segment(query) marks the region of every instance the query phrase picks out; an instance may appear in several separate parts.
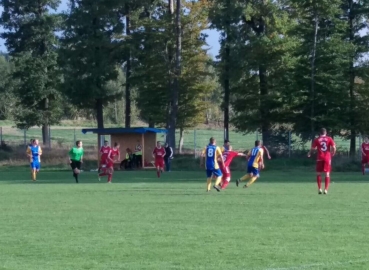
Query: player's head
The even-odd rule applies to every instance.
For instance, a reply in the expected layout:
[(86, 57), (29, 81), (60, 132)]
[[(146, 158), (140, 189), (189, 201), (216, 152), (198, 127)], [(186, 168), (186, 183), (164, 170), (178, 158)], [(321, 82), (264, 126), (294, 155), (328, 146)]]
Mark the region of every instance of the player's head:
[(81, 146), (82, 148), (83, 143), (82, 145), (82, 141), (78, 140), (80, 141), (76, 141), (76, 146), (80, 148)]
[(157, 147), (161, 148), (159, 147), (161, 147), (161, 142), (159, 141), (157, 141)]
[(258, 147), (259, 146), (260, 148), (261, 144), (261, 141), (260, 140), (256, 140), (255, 142), (255, 146)]
[(365, 135), (364, 140), (366, 143), (369, 141), (369, 137), (367, 136), (366, 137)]
[(321, 136), (326, 136), (327, 134), (327, 130), (325, 128), (321, 128), (320, 133)]
[(108, 141), (106, 139), (104, 142), (104, 146), (107, 147), (108, 145)]
[(39, 140), (38, 139), (34, 139), (33, 142), (33, 144), (37, 146), (38, 144), (39, 146)]
[(169, 143), (166, 142), (165, 145), (165, 147), (169, 147)]
[(118, 149), (120, 146), (120, 144), (116, 142), (114, 144), (114, 148)]
[(230, 141), (228, 140), (224, 140), (224, 145), (229, 146), (230, 145)]
[(30, 139), (30, 144), (33, 144), (34, 143), (34, 139)]
[(211, 137), (209, 141), (209, 142), (211, 145), (215, 145), (216, 143), (216, 141), (214, 137)]

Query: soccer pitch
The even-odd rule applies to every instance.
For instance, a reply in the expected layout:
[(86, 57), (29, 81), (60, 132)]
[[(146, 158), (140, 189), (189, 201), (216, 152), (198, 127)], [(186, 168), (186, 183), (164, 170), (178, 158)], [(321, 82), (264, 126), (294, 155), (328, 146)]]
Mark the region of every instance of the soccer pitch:
[(205, 269), (214, 270), (249, 269), (272, 270), (313, 269), (369, 269), (369, 243), (367, 235), (369, 221), (368, 202), (369, 194), (367, 178), (359, 174), (333, 173), (329, 195), (318, 195), (313, 173), (273, 172), (264, 172), (261, 178), (249, 189), (236, 188), (234, 181), (243, 172), (234, 172), (233, 181), (227, 190), (218, 193), (214, 190), (210, 193), (205, 193), (206, 185), (203, 172), (173, 172), (165, 174), (159, 181), (153, 171), (141, 172), (117, 172), (112, 185), (97, 181), (95, 173), (85, 172), (80, 175), (80, 184), (75, 184), (70, 172), (41, 172), (36, 183), (30, 181), (29, 172), (0, 172), (0, 269), (54, 270), (79, 269)]

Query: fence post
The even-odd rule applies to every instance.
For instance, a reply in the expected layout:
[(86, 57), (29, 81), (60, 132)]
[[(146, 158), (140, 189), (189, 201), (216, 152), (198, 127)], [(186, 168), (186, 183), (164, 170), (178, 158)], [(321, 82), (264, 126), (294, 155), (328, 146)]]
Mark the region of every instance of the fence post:
[(291, 131), (288, 131), (288, 157), (291, 158)]
[(27, 138), (26, 135), (27, 137), (26, 133), (26, 129), (24, 129), (24, 145), (27, 146)]
[(74, 142), (76, 142), (76, 129), (74, 127)]
[(0, 127), (0, 144), (2, 144), (3, 140), (3, 134), (2, 127)]
[(196, 159), (196, 129), (194, 129), (194, 155)]
[(361, 153), (360, 148), (361, 150), (361, 143), (362, 145), (361, 140), (361, 134), (359, 134), (358, 137), (359, 141), (358, 139), (358, 148), (359, 146), (358, 151), (358, 157), (360, 158), (361, 157)]
[(48, 141), (49, 147), (51, 150), (51, 126), (50, 125), (48, 126), (49, 132), (49, 136)]

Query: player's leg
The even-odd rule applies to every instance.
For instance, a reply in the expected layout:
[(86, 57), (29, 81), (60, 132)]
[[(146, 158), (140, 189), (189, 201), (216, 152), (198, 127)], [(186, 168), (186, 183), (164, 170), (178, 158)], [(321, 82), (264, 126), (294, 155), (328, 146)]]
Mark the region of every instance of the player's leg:
[(39, 173), (41, 165), (39, 162), (37, 162), (35, 167), (35, 171), (34, 178), (36, 182), (37, 176), (38, 172)]
[(331, 165), (331, 161), (329, 160), (330, 161), (325, 161), (324, 164), (325, 180), (325, 187), (324, 194), (327, 194), (328, 192), (329, 187), (330, 183), (330, 177)]
[(253, 184), (258, 178), (259, 176), (259, 172), (258, 168), (252, 168), (250, 175), (250, 179), (251, 178), (248, 182), (244, 187), (247, 188)]
[(362, 174), (365, 175), (365, 168), (366, 160), (363, 158), (365, 158), (363, 155), (361, 164), (362, 166)]
[(112, 178), (113, 176), (114, 170), (113, 166), (111, 166), (107, 169), (107, 173), (108, 177), (107, 182), (110, 183), (112, 182)]
[(229, 167), (226, 167), (224, 171), (221, 172), (223, 173), (222, 182), (221, 189), (225, 189), (228, 185), (229, 184), (231, 179), (231, 175)]
[(316, 178), (318, 189), (318, 194), (322, 194), (322, 187), (321, 189), (322, 179), (321, 174), (324, 170), (324, 162), (322, 161), (317, 161), (316, 164)]
[(240, 182), (248, 180), (250, 178), (250, 174), (252, 171), (252, 167), (248, 167), (247, 170), (247, 174), (246, 174), (242, 177), (237, 180), (236, 182), (236, 186), (238, 187), (240, 183)]
[(212, 171), (210, 170), (206, 170), (207, 182), (207, 192), (210, 192), (211, 188), (212, 180)]
[(155, 161), (155, 166), (157, 170), (157, 176), (159, 179), (161, 175), (160, 171), (160, 166), (161, 168), (160, 163), (159, 161)]
[(220, 191), (220, 187), (219, 185), (222, 179), (223, 174), (222, 173), (220, 169), (216, 169), (214, 170), (213, 171), (213, 175), (216, 179), (215, 181), (215, 185), (213, 186), (218, 192)]

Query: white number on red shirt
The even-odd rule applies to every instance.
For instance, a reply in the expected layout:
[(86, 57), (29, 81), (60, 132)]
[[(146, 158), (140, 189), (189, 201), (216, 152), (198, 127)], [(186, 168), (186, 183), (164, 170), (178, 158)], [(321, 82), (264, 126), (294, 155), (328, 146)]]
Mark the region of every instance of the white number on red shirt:
[(327, 152), (328, 146), (327, 148), (327, 143), (323, 141), (324, 142), (319, 143), (321, 144), (321, 151), (325, 152), (326, 150)]

